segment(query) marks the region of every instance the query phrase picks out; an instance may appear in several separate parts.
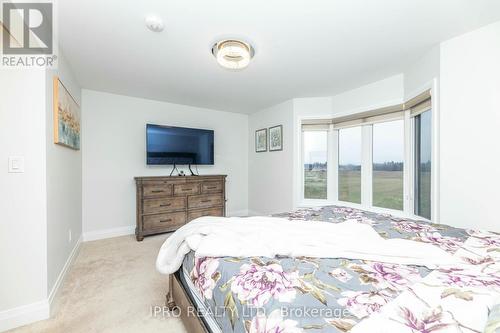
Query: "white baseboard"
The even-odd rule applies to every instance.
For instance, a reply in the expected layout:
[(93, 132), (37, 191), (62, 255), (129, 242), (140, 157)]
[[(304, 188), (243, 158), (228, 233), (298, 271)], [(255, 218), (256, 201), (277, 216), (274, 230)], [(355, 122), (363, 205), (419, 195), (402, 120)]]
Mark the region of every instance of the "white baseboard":
[(48, 301), (50, 307), (52, 307), (52, 304), (59, 291), (62, 284), (70, 267), (74, 261), (78, 253), (83, 239), (83, 234), (77, 241), (66, 262), (63, 268), (60, 272), (58, 277), (52, 289), (49, 294)]
[(1, 332), (32, 323), (38, 321), (48, 319), (50, 316), (50, 309), (55, 298), (58, 293), (67, 273), (78, 253), (82, 240), (82, 235), (76, 243), (58, 277), (47, 299), (37, 302), (0, 312), (0, 332)]
[(135, 232), (135, 225), (133, 226), (121, 227), (117, 228), (107, 229), (95, 231), (92, 231), (83, 233), (83, 240), (84, 242), (97, 240), (110, 238), (128, 235), (134, 234)]
[(37, 302), (14, 308), (0, 312), (0, 332), (2, 332), (18, 327), (49, 318), (50, 313), (50, 309), (48, 300), (43, 300), (38, 302)]

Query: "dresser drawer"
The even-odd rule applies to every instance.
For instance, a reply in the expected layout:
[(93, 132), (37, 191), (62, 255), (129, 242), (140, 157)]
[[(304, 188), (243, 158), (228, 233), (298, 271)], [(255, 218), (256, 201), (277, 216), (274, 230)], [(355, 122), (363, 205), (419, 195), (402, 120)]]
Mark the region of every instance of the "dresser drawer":
[(182, 197), (168, 197), (170, 198), (152, 199), (145, 199), (143, 202), (143, 214), (152, 214), (172, 211), (186, 209), (186, 199)]
[(206, 195), (192, 196), (188, 197), (188, 209), (205, 208), (207, 208), (216, 206), (220, 206), (223, 204), (223, 200), (222, 195), (219, 195), (215, 194), (213, 195)]
[(171, 196), (172, 194), (172, 190), (173, 186), (170, 184), (162, 184), (164, 185), (156, 184), (146, 184), (148, 185), (143, 185), (143, 193), (144, 197), (154, 197)]
[(143, 226), (144, 230), (165, 229), (170, 229), (174, 227), (179, 227), (186, 223), (186, 212), (177, 212), (175, 213), (161, 214), (145, 216), (143, 218)]
[(174, 187), (174, 195), (188, 195), (199, 194), (200, 192), (200, 184), (198, 183), (187, 183), (185, 184), (175, 184)]
[(145, 236), (175, 231), (189, 221), (202, 216), (223, 216), (225, 212), (225, 175), (179, 176), (152, 177), (136, 177), (136, 214), (137, 220), (136, 235), (137, 241), (142, 241)]
[(221, 208), (210, 208), (212, 209), (208, 209), (193, 211), (189, 211), (188, 214), (188, 221), (190, 221), (200, 217), (207, 216), (223, 216), (223, 209)]
[(213, 193), (221, 193), (222, 191), (223, 186), (221, 182), (206, 182), (201, 185), (202, 187), (202, 194)]

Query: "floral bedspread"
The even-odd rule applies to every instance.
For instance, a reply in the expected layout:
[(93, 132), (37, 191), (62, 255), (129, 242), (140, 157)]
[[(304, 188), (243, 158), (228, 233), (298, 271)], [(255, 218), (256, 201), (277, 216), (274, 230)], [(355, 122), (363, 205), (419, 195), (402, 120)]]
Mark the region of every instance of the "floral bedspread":
[[(184, 259), (183, 268), (190, 273), (190, 279), (223, 332), (254, 333), (339, 332), (348, 332), (361, 321), (374, 313), (378, 313), (389, 303), (433, 272), (425, 267), (346, 259), (291, 258), (287, 257), (271, 258), (260, 257), (246, 258), (224, 257), (220, 258), (196, 257), (191, 253)], [(500, 251), (500, 238), (478, 232), (369, 212), (351, 208), (335, 206), (301, 209), (291, 213), (274, 215), (294, 220), (325, 221), (336, 223), (351, 219), (370, 225), (384, 238), (404, 238), (433, 244), (454, 255), (470, 237), (476, 237), (478, 242), (484, 245), (485, 251)], [(467, 297), (452, 287), (467, 284), (466, 280), (482, 283), (456, 272), (443, 275), (450, 281), (448, 293), (452, 296)], [(489, 276), (486, 283), (494, 287), (500, 287), (500, 277)], [(484, 264), (484, 257), (469, 256), (470, 264)], [(431, 330), (410, 329), (416, 332), (438, 332), (440, 325)]]

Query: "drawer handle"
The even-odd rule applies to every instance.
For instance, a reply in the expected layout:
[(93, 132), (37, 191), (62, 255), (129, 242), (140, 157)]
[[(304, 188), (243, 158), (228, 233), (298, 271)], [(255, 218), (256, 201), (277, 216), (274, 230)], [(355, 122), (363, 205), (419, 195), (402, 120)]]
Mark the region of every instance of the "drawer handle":
[(162, 193), (165, 191), (161, 190), (153, 190), (152, 193)]
[(215, 186), (209, 186), (211, 187), (207, 187), (207, 189), (217, 189), (217, 187)]
[(171, 203), (167, 203), (169, 204), (160, 204), (160, 207), (166, 207), (171, 206)]
[(162, 223), (169, 222), (173, 220), (170, 218), (169, 219), (161, 220), (159, 221)]
[(182, 191), (190, 191), (195, 190), (193, 188), (190, 188), (186, 189), (182, 189)]
[(201, 203), (206, 203), (211, 202), (211, 200), (202, 200)]

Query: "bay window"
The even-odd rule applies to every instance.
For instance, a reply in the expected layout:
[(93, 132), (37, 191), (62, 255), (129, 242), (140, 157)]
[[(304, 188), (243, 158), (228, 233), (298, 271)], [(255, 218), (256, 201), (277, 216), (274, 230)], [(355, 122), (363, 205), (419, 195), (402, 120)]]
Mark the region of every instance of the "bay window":
[(338, 204), (353, 205), (374, 210), (401, 211), (408, 215), (415, 215), (431, 220), (432, 202), (432, 180), (431, 174), (433, 142), (432, 137), (432, 117), (430, 93), (426, 92), (412, 101), (393, 107), (330, 119), (312, 120), (304, 120), (302, 124), (303, 200), (322, 201), (326, 204)]

